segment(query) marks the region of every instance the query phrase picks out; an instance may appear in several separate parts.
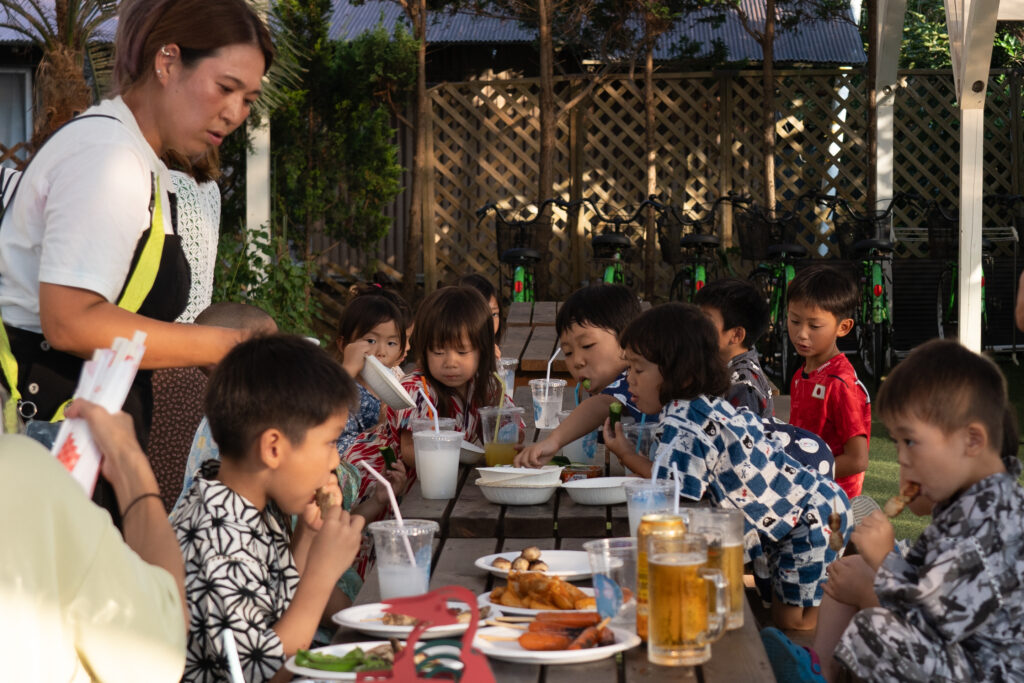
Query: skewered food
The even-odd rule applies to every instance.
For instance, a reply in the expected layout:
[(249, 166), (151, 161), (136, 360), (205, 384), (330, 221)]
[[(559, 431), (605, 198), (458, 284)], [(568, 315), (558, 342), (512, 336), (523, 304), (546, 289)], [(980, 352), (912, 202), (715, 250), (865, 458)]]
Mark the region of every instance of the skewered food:
[(322, 487), (316, 491), (315, 498), (315, 503), (319, 506), (322, 520), (325, 517), (328, 509), (332, 506), (339, 504), (335, 502), (336, 499), (333, 492), (323, 487)]
[(920, 493), (920, 488), (919, 484), (912, 482), (907, 482), (901, 487), (900, 494), (889, 499), (884, 507), (884, 512), (888, 517), (893, 518), (897, 516), (902, 512), (906, 505), (913, 501)]
[(571, 614), (565, 615), (541, 612), (529, 626), (527, 632), (518, 638), (519, 646), (527, 650), (565, 650), (590, 648), (614, 643), (614, 633), (606, 627), (610, 619), (601, 620), (597, 614)]

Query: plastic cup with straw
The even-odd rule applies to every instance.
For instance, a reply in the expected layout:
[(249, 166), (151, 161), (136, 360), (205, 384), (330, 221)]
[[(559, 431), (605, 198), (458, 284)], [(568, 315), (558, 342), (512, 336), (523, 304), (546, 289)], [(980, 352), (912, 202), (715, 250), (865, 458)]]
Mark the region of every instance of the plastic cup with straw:
[[(404, 527), (404, 522), (392, 487), (389, 481), (378, 472), (366, 461), (359, 463), (385, 488), (397, 523), (399, 527)], [(413, 551), (408, 537), (403, 535), (402, 539), (411, 565), (415, 567), (416, 563), (415, 555)]]
[(562, 403), (562, 395), (567, 383), (564, 379), (551, 379), (551, 369), (555, 359), (561, 351), (559, 347), (548, 361), (546, 378), (542, 379), (534, 379), (529, 382), (533, 397), (535, 426), (540, 429), (552, 429), (558, 426), (558, 413)]
[(420, 394), (432, 411), (434, 422), (434, 431), (413, 432), (414, 454), (421, 495), (426, 499), (435, 500), (447, 500), (454, 498), (457, 490), (458, 472), (463, 435), (459, 432), (451, 430), (440, 431), (438, 411), (423, 391), (419, 390)]

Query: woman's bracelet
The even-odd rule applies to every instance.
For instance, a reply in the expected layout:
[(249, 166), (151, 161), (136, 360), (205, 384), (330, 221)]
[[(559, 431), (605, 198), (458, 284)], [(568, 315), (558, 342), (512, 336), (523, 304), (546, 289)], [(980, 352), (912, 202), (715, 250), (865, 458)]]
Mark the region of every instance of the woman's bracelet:
[(141, 494), (132, 500), (121, 514), (122, 520), (126, 518), (130, 510), (138, 503), (145, 498), (150, 497), (161, 498), (160, 494), (155, 492), (147, 492), (142, 494)]

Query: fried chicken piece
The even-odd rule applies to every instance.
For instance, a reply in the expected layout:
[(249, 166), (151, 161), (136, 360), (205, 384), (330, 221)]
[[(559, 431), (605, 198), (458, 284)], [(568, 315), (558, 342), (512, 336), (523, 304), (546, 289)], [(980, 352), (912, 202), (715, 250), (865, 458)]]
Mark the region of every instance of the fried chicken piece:
[(901, 487), (900, 494), (889, 499), (884, 507), (884, 512), (889, 518), (893, 518), (897, 516), (902, 512), (906, 505), (913, 501), (920, 493), (920, 488), (919, 484), (912, 482), (908, 482)]

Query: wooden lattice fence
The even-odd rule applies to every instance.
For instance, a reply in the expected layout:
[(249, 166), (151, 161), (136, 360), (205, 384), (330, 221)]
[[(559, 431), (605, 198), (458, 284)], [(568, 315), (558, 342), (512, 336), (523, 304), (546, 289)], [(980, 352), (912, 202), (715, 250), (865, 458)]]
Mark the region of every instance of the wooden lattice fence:
[[(507, 208), (517, 208), (540, 199), (536, 185), (539, 141), (538, 81), (532, 78), (443, 84), (430, 89), (432, 116), (424, 127), (432, 151), (433, 171), (427, 193), (434, 198), (434, 213), (425, 230), (423, 269), (428, 286), (474, 270), (498, 280), (499, 265), (492, 222), (476, 223), (475, 210), (492, 200)], [(731, 190), (760, 197), (762, 158), (759, 129), (763, 105), (760, 71), (722, 71), (684, 74), (659, 74), (656, 78), (657, 174), (660, 197), (690, 211)], [(833, 191), (863, 209), (868, 174), (867, 97), (862, 71), (842, 69), (779, 70), (776, 88), (776, 184), (781, 205), (806, 190)], [(558, 119), (555, 183), (548, 195), (564, 198), (594, 197), (604, 209), (629, 209), (646, 196), (644, 111), (641, 84), (623, 76), (605, 79), (590, 97)], [(950, 71), (902, 71), (895, 116), (895, 189), (912, 192), (956, 206), (958, 189), (958, 116)], [(990, 79), (986, 113), (985, 186), (986, 193), (1023, 193), (1022, 77), (994, 71)], [(549, 267), (553, 297), (563, 297), (598, 272), (590, 257), (591, 216), (584, 214), (580, 222), (556, 209)], [(817, 257), (837, 254), (831, 225), (809, 209), (799, 239)], [(558, 80), (555, 99), (564, 107), (585, 85), (578, 77)], [(655, 297), (666, 294), (671, 275), (671, 267), (658, 261)], [(896, 226), (919, 226), (921, 217), (897, 212)], [(643, 281), (642, 264), (637, 260), (628, 266), (638, 290)], [(727, 243), (731, 240), (731, 218), (726, 211), (719, 227)], [(911, 244), (904, 255), (926, 255), (926, 245)], [(396, 231), (403, 234), (405, 215), (396, 211)], [(359, 254), (350, 254), (346, 266), (358, 265)], [(641, 246), (644, 236), (639, 229), (631, 236)], [(393, 254), (384, 257), (396, 265)]]

